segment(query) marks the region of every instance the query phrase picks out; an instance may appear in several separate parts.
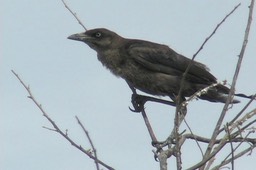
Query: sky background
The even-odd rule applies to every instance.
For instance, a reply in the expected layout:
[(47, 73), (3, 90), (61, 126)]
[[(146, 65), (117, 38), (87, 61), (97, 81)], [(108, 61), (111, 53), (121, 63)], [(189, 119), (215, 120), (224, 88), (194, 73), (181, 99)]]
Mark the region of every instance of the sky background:
[[(49, 115), (63, 130), (68, 129), (68, 134), (72, 139), (86, 148), (90, 148), (86, 138), (75, 119), (76, 114), (89, 132), (96, 147), (99, 159), (117, 169), (125, 170), (138, 169), (154, 170), (159, 168), (159, 163), (154, 161), (150, 137), (140, 114), (131, 112), (128, 108), (130, 104), (131, 91), (123, 80), (117, 78), (104, 68), (98, 60), (94, 51), (81, 42), (71, 41), (66, 38), (70, 35), (84, 30), (63, 5), (60, 0), (1, 0), (0, 11), (1, 23), (0, 40), (0, 92), (1, 96), (0, 115), (0, 170), (43, 170), (47, 169), (62, 170), (77, 169), (75, 170), (95, 169), (94, 162), (73, 147), (57, 133), (42, 128), (42, 126), (52, 127), (49, 123), (31, 100), (27, 98), (28, 94), (11, 72), (12, 68), (18, 73), (25, 83), (29, 85), (34, 96), (42, 105)], [(196, 60), (206, 64), (220, 81), (225, 80), (231, 83), (239, 53), (241, 48), (248, 15), (250, 0), (182, 0), (164, 0), (160, 1), (146, 0), (139, 0), (120, 1), (116, 0), (104, 1), (69, 0), (68, 4), (77, 14), (88, 29), (104, 27), (116, 32), (124, 37), (131, 38), (143, 39), (167, 45), (178, 52), (190, 58), (198, 49), (202, 43), (220, 21), (241, 1), (241, 6), (222, 26), (197, 57)], [(224, 105), (199, 100), (191, 102), (188, 107), (187, 121), (195, 134), (209, 137)], [(249, 41), (236, 87), (237, 92), (252, 94), (256, 93), (256, 78), (255, 74), (256, 54), (256, 24), (254, 15)], [(158, 139), (164, 141), (172, 129), (175, 109), (171, 107), (150, 103), (145, 107)], [(183, 146), (183, 168), (191, 166), (200, 160), (200, 154), (194, 142), (189, 142)], [(251, 156), (246, 156), (235, 162), (236, 169), (254, 170), (256, 166), (254, 151)], [(231, 118), (242, 109), (248, 100), (241, 98), (241, 103), (234, 106), (228, 113), (227, 118)], [(176, 165), (173, 158), (168, 161), (169, 170)], [(255, 101), (246, 111), (251, 110), (256, 107)], [(187, 127), (182, 125), (181, 131)]]

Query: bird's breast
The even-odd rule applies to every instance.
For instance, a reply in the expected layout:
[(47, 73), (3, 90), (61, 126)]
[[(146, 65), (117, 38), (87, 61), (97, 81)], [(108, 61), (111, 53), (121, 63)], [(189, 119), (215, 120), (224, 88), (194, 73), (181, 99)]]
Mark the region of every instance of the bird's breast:
[(115, 75), (119, 77), (123, 77), (123, 70), (125, 66), (124, 66), (126, 62), (124, 57), (120, 54), (118, 50), (106, 50), (106, 51), (99, 53), (98, 54), (98, 60)]

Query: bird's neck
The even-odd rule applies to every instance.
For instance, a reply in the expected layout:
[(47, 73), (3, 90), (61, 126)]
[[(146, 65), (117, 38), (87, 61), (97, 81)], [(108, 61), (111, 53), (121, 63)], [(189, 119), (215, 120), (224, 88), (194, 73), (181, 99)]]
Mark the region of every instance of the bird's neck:
[(98, 60), (115, 75), (119, 77), (122, 73), (121, 74), (122, 68), (123, 64), (124, 66), (125, 60), (121, 55), (120, 52), (121, 51), (117, 48), (111, 48), (106, 50), (105, 50), (101, 52), (98, 52)]

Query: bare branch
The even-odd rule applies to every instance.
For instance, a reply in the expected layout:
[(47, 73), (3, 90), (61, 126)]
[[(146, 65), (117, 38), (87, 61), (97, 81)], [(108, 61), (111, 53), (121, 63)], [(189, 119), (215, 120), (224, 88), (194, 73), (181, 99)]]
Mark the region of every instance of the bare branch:
[(58, 132), (56, 131), (58, 130), (44, 126), (42, 126), (42, 128), (52, 131)]
[(143, 108), (141, 113), (142, 113), (143, 118), (146, 126), (150, 135), (152, 142), (157, 142), (157, 140), (152, 128), (149, 121), (144, 108)]
[[(242, 109), (228, 124), (230, 125), (234, 123), (241, 115), (249, 106), (254, 100), (256, 98), (256, 94), (254, 94), (250, 100)], [(220, 134), (224, 129), (224, 127), (220, 129), (219, 132)]]
[(158, 157), (160, 165), (160, 170), (167, 170), (167, 161), (168, 157), (166, 153), (164, 151), (160, 153)]
[(231, 126), (230, 131), (232, 131), (236, 128), (243, 125), (243, 123), (244, 123), (254, 116), (256, 115), (256, 109), (253, 109), (253, 110), (243, 116), (243, 117), (232, 124), (231, 123), (230, 128)]
[(87, 29), (81, 21), (77, 16), (77, 14), (71, 10), (69, 6), (68, 6), (64, 0), (61, 0), (65, 7), (66, 8), (67, 8), (69, 12), (73, 15), (80, 25), (87, 31)]
[[(230, 160), (231, 160), (232, 166), (232, 168), (233, 166), (234, 168), (233, 163), (235, 159), (234, 152), (241, 146), (244, 141), (245, 143), (245, 141), (252, 132), (250, 132), (243, 138), (242, 139), (236, 147), (231, 149), (231, 153), (226, 156), (226, 157), (222, 162), (222, 163), (226, 161), (229, 157), (231, 155), (232, 156)], [(253, 143), (249, 146), (251, 146), (255, 145), (256, 147), (255, 143)], [(232, 140), (231, 134), (230, 137)], [(232, 142), (231, 140), (230, 142)]]
[[(68, 137), (67, 133), (63, 132), (57, 125), (48, 115), (42, 107), (37, 101), (34, 97), (29, 87), (30, 86), (25, 85), (25, 84), (16, 72), (12, 70), (12, 72), (20, 82), (29, 94), (28, 98), (30, 98), (40, 110), (43, 114), (44, 117), (51, 123), (55, 130), (57, 132), (67, 140), (73, 146), (85, 154), (90, 158), (94, 160), (95, 162), (97, 159), (97, 162), (106, 168), (110, 170), (114, 170), (115, 169), (111, 167), (103, 162), (99, 160), (88, 151), (84, 149), (81, 145), (76, 144), (72, 139)], [(46, 128), (49, 129), (51, 128)], [(52, 128), (51, 130), (53, 130)]]
[[(197, 141), (205, 143), (209, 143), (211, 139), (200, 136), (193, 134), (184, 134), (183, 137), (187, 139), (197, 140)], [(254, 138), (242, 138), (240, 137), (234, 138), (234, 135), (232, 135), (232, 142), (242, 142), (242, 141), (251, 143), (252, 145), (256, 144), (256, 139)], [(215, 141), (215, 144), (218, 144), (222, 141), (219, 139)]]
[(235, 151), (233, 146), (232, 139), (230, 132), (230, 130), (228, 124), (227, 122), (226, 129), (228, 136), (229, 141), (231, 149), (231, 166), (232, 170), (234, 170), (234, 153)]
[[(189, 126), (185, 118), (184, 117), (184, 122), (188, 128), (191, 134), (191, 135), (195, 137), (193, 132), (192, 131), (191, 127)], [(201, 153), (201, 154), (203, 158), (203, 151), (197, 139), (195, 138), (194, 138), (197, 145)], [(183, 136), (185, 136), (184, 134)]]
[(76, 118), (78, 123), (81, 127), (86, 135), (87, 139), (88, 139), (91, 146), (92, 147), (95, 158), (94, 163), (95, 161), (96, 169), (99, 170), (100, 170), (98, 160), (97, 153), (93, 143), (90, 137), (89, 132), (85, 129), (84, 125), (83, 125), (78, 117), (79, 116), (75, 116), (75, 118)]
[[(211, 142), (209, 144), (205, 153), (204, 158), (205, 159), (209, 156), (212, 150), (212, 148), (214, 144), (218, 134), (219, 134), (219, 130), (228, 109), (229, 105), (231, 102), (234, 94), (236, 82), (240, 69), (244, 53), (248, 40), (249, 33), (252, 19), (252, 15), (253, 9), (254, 0), (252, 0), (251, 3), (248, 20), (247, 26), (244, 38), (244, 43), (243, 43), (241, 51), (239, 57), (232, 83), (228, 97), (228, 98), (224, 106), (221, 114), (218, 120), (211, 138)], [(236, 6), (235, 10), (237, 8)]]
[(210, 35), (210, 36), (207, 37), (198, 50), (193, 56), (190, 63), (189, 64), (186, 70), (183, 74), (183, 76), (181, 82), (180, 89), (178, 94), (178, 98), (177, 100), (179, 101), (184, 87), (184, 83), (186, 75), (188, 74), (189, 70), (191, 67), (193, 63), (193, 61), (195, 58), (203, 48), (204, 46), (211, 38), (216, 32), (220, 26), (224, 23), (227, 18), (236, 11), (236, 10), (241, 4), (240, 2), (231, 12), (224, 17), (222, 21), (218, 24)]
[(256, 123), (256, 119), (253, 120), (242, 127), (243, 128), (238, 127), (238, 130), (232, 134), (234, 137), (235, 137), (241, 134), (241, 132), (242, 132), (248, 128), (253, 124)]
[(224, 161), (220, 164), (216, 166), (213, 168), (211, 169), (214, 170), (219, 170), (220, 168), (221, 167), (225, 165), (226, 165), (232, 161), (233, 158), (234, 160), (246, 154), (247, 153), (251, 152), (254, 147), (255, 149), (256, 145), (255, 143), (254, 145), (249, 147), (246, 149), (245, 149), (241, 152), (235, 155), (234, 156), (234, 157)]
[[(211, 160), (229, 141), (227, 140), (228, 138), (228, 134), (227, 134), (220, 140), (216, 140), (215, 139), (214, 144), (218, 144), (216, 143), (220, 144), (216, 147), (214, 149), (209, 155), (200, 162), (193, 166), (187, 169), (189, 170), (193, 170), (198, 168), (206, 165), (207, 161)], [(239, 134), (243, 131), (243, 130), (251, 125), (256, 122), (256, 120), (253, 120), (253, 121), (246, 125), (242, 128), (240, 129), (240, 133), (236, 132), (233, 134), (231, 134), (232, 138), (232, 142), (242, 142), (246, 141), (251, 143), (255, 148), (256, 144), (256, 139), (252, 138), (234, 138)], [(212, 142), (212, 139), (208, 139), (199, 137), (197, 135), (197, 139), (198, 141), (207, 142), (209, 141), (209, 143)], [(247, 116), (248, 114), (250, 115), (246, 117), (251, 117), (256, 114), (256, 109), (254, 109), (254, 110), (248, 113)], [(232, 127), (228, 130), (230, 130), (230, 132), (235, 128)], [(193, 138), (193, 135), (188, 136), (188, 137)], [(246, 119), (244, 118), (240, 120), (242, 121)], [(236, 159), (236, 156), (234, 156), (234, 159)], [(236, 127), (235, 125), (234, 127)]]
[[(177, 106), (176, 105), (175, 122), (175, 132), (177, 135), (179, 131), (179, 127), (176, 125), (181, 124), (177, 121), (179, 121), (179, 113), (181, 108), (180, 106), (181, 96), (184, 86), (185, 79), (187, 74), (188, 74), (189, 70), (191, 67), (193, 63), (193, 61), (198, 54), (203, 48), (204, 46), (208, 41), (215, 33), (218, 29), (225, 21), (240, 5), (239, 3), (229, 14), (224, 17), (224, 18), (216, 27), (209, 37), (206, 38), (206, 39), (201, 46), (197, 52), (193, 55), (192, 59), (187, 68), (183, 74), (182, 79), (180, 85), (180, 87), (176, 102)], [(177, 141), (177, 142), (176, 147), (177, 153), (178, 153), (176, 157), (177, 169), (181, 169), (181, 163), (180, 150), (180, 146), (177, 145), (178, 143), (179, 145), (179, 141)], [(179, 139), (177, 136), (176, 140), (180, 140)]]

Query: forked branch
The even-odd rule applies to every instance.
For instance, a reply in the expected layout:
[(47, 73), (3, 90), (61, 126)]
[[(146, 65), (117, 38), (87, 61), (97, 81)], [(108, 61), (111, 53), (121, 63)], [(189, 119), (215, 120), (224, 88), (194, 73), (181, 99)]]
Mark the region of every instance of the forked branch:
[[(44, 117), (50, 122), (53, 127), (53, 129), (47, 128), (48, 129), (54, 131), (58, 133), (63, 137), (73, 146), (85, 154), (90, 158), (94, 160), (97, 168), (98, 168), (98, 164), (99, 164), (110, 170), (114, 170), (115, 169), (101, 161), (89, 151), (85, 149), (80, 145), (76, 144), (68, 135), (66, 132), (67, 131), (62, 131), (58, 126), (50, 117), (39, 103), (35, 98), (32, 93), (29, 87), (29, 86), (26, 85), (16, 72), (12, 70), (12, 72), (20, 82), (29, 94), (28, 98), (31, 99), (34, 103), (40, 110), (42, 112)], [(93, 150), (95, 151), (95, 148), (93, 147), (94, 148)], [(89, 140), (91, 140), (90, 137)], [(95, 153), (97, 152), (93, 152)]]

